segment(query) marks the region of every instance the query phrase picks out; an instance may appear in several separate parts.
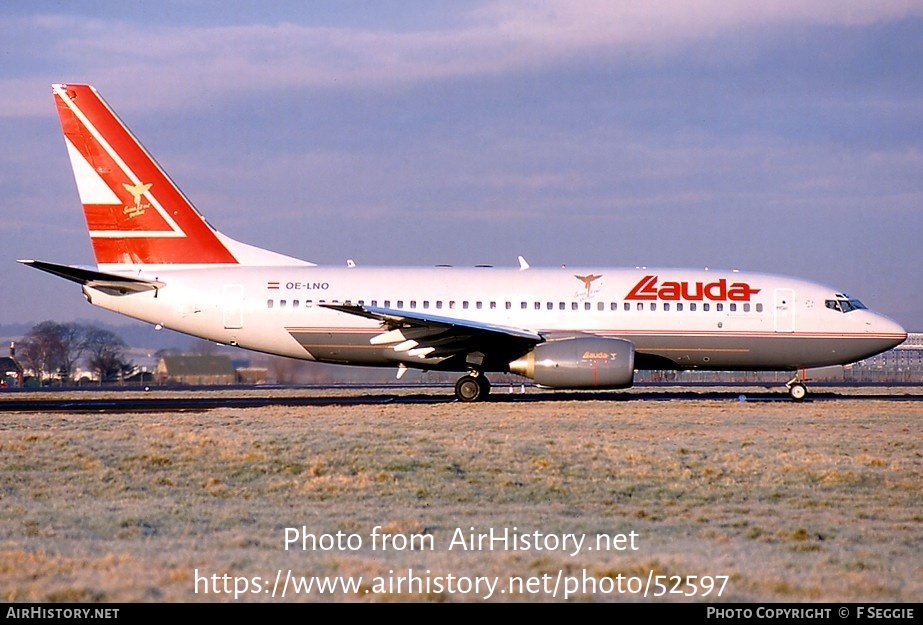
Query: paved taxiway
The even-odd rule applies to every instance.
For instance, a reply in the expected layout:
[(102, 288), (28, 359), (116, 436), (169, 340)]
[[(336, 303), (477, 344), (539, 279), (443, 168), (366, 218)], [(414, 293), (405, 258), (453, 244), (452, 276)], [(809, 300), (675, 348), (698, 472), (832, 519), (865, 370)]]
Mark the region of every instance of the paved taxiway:
[[(101, 391), (69, 390), (54, 392), (45, 391), (4, 393), (0, 398), (0, 412), (58, 412), (73, 413), (201, 411), (219, 408), (245, 408), (279, 406), (375, 405), (382, 404), (441, 404), (457, 402), (451, 388), (438, 386), (405, 386), (350, 385), (346, 386), (256, 387), (211, 387), (172, 389), (125, 389)], [(739, 402), (792, 402), (783, 388), (761, 386), (641, 386), (621, 391), (548, 391), (525, 387), (495, 387), (487, 401), (497, 403), (563, 402), (577, 400), (590, 401), (633, 402), (700, 400)], [(827, 386), (812, 387), (804, 402), (818, 402), (865, 399), (897, 401), (923, 401), (923, 386)]]

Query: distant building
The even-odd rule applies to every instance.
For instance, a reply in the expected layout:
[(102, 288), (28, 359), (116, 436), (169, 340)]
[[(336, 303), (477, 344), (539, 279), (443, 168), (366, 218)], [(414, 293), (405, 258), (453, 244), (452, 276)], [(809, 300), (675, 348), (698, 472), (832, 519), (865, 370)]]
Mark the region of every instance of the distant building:
[(904, 343), (886, 352), (864, 360), (847, 367), (846, 375), (848, 379), (856, 381), (885, 382), (918, 382), (923, 381), (923, 333), (908, 333), (908, 338)]
[(237, 383), (237, 375), (230, 357), (222, 355), (209, 356), (205, 355), (168, 355), (161, 358), (157, 365), (154, 375), (154, 383), (160, 385), (178, 384), (195, 385), (228, 385)]
[(268, 369), (264, 367), (238, 367), (236, 370), (238, 381), (242, 384), (266, 384), (268, 377)]
[(15, 343), (11, 341), (9, 351), (9, 356), (5, 357), (0, 357), (0, 387), (22, 387), (24, 382), (24, 372), (23, 368), (18, 362), (15, 357)]

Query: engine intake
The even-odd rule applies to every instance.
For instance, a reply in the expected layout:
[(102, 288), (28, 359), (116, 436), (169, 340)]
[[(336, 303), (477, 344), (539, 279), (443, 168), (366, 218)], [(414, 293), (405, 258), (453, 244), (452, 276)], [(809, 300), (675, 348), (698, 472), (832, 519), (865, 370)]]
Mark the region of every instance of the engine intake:
[(627, 388), (633, 384), (635, 346), (628, 340), (596, 337), (577, 337), (550, 341), (539, 344), (530, 352), (509, 364), (510, 372), (532, 379), (539, 385), (554, 388), (580, 389), (601, 388)]

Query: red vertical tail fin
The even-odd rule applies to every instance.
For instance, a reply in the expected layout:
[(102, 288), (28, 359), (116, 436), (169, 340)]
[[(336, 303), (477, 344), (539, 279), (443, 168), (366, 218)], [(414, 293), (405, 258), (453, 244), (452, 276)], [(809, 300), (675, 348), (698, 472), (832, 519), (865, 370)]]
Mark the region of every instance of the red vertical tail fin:
[(83, 84), (55, 84), (52, 88), (97, 264), (102, 268), (118, 269), (146, 265), (297, 264), (302, 261), (236, 242), (213, 229), (120, 120), (92, 86)]

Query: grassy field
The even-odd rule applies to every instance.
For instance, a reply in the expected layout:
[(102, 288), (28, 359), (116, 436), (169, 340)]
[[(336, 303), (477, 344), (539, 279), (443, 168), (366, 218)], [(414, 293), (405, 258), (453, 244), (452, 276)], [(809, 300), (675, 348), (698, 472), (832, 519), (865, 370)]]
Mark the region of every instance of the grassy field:
[(867, 399), (796, 403), (700, 400), (636, 401), (563, 401), (222, 409), (199, 412), (112, 414), (5, 413), (0, 428), (0, 600), (19, 602), (285, 602), (504, 601), (915, 602), (923, 601), (923, 403)]

